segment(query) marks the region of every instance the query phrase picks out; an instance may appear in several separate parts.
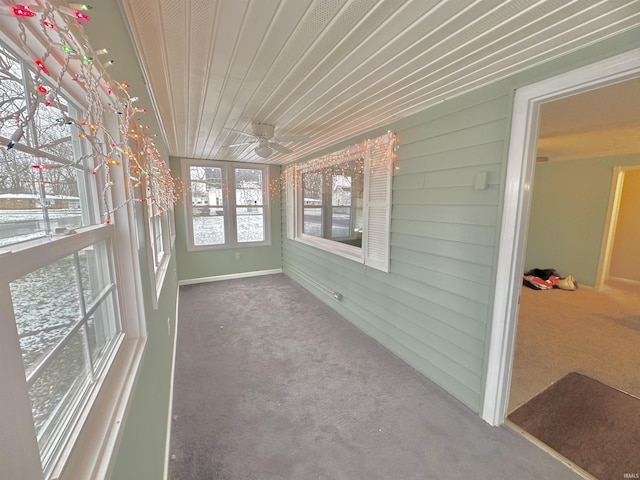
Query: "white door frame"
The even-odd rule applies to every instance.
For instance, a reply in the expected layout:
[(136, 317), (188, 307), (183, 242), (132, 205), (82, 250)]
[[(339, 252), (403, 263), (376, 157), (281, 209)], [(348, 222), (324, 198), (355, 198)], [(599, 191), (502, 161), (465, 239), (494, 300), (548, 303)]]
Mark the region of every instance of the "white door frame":
[(488, 423), (496, 426), (503, 423), (507, 413), (519, 302), (522, 280), (537, 141), (540, 104), (548, 102), (640, 76), (640, 48), (616, 56), (516, 90), (514, 101), (508, 157), (499, 247), (491, 333), (489, 341), (489, 354), (481, 416)]
[(602, 290), (609, 275), (615, 235), (617, 227), (618, 217), (622, 192), (625, 179), (625, 174), (629, 171), (640, 170), (640, 166), (619, 166), (614, 168), (614, 172), (605, 229), (602, 243), (601, 252), (596, 283), (596, 290)]

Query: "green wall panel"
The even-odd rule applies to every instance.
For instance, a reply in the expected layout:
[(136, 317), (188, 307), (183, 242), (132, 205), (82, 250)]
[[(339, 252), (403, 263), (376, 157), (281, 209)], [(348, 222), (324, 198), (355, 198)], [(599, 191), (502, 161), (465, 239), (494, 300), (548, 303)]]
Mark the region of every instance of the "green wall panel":
[(139, 252), (147, 331), (147, 341), (143, 361), (127, 416), (117, 456), (113, 462), (111, 479), (116, 480), (150, 480), (163, 478), (171, 382), (170, 374), (172, 367), (175, 336), (177, 292), (176, 259), (174, 248), (156, 310), (152, 308), (149, 270), (145, 267), (146, 250), (143, 246)]

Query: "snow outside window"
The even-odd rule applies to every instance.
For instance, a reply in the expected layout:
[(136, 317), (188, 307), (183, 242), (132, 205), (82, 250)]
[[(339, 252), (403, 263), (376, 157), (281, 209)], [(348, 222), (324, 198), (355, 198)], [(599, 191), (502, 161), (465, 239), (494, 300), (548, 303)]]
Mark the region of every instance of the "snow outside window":
[(183, 178), (189, 178), (189, 186), (185, 203), (190, 252), (196, 250), (245, 246), (268, 245), (270, 241), (268, 193), (268, 166), (251, 164), (250, 166), (224, 162), (214, 162), (190, 160), (183, 160)]

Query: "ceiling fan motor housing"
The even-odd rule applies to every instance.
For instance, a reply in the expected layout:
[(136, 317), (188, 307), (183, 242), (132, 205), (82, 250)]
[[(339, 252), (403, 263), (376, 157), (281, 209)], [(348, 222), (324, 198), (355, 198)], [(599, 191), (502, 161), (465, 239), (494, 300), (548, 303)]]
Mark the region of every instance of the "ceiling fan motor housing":
[(274, 137), (275, 129), (273, 125), (261, 123), (257, 123), (253, 125), (253, 131), (254, 135), (260, 139), (264, 139), (268, 140)]

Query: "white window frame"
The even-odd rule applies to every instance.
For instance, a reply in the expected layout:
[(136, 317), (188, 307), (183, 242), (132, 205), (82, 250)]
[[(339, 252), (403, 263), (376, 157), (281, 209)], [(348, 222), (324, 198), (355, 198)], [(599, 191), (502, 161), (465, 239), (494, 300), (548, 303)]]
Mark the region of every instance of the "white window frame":
[[(159, 305), (159, 298), (167, 271), (171, 257), (171, 253), (175, 240), (175, 231), (173, 211), (173, 206), (162, 212), (159, 209), (150, 199), (154, 198), (153, 184), (147, 176), (145, 182), (146, 197), (143, 203), (144, 206), (143, 211), (145, 230), (144, 240), (147, 254), (147, 261), (150, 276), (153, 280), (152, 285), (152, 308), (157, 309)], [(161, 255), (158, 254), (158, 247), (161, 247)]]
[[(190, 159), (182, 159), (182, 179), (190, 188), (186, 188), (184, 204), (187, 236), (187, 251), (192, 252), (196, 251), (267, 246), (271, 245), (271, 222), (270, 203), (268, 187), (269, 183), (269, 165), (250, 163), (213, 161)], [(224, 243), (213, 245), (194, 245), (192, 193), (190, 186), (191, 179), (190, 174), (190, 167), (201, 167), (220, 168), (222, 172), (222, 189), (223, 203), (222, 207), (225, 227), (225, 239)], [(237, 206), (235, 187), (235, 168), (259, 170), (262, 172), (262, 202), (264, 229), (264, 240), (255, 242), (239, 242), (237, 238), (237, 219), (236, 210)]]
[[(0, 431), (0, 463), (3, 477), (41, 480), (45, 478), (42, 468), (14, 315), (9, 285), (11, 275), (36, 261), (41, 264), (55, 261), (60, 252), (69, 251), (106, 239), (112, 246), (122, 331), (91, 394), (77, 416), (47, 479), (106, 478), (122, 432), (128, 406), (141, 364), (146, 343), (146, 330), (140, 270), (135, 241), (136, 233), (133, 206), (129, 204), (113, 213), (111, 225), (95, 225), (78, 229), (76, 234), (53, 239), (44, 238), (0, 248), (0, 363), (0, 423), (4, 426)], [(123, 170), (110, 190), (110, 205), (126, 204), (128, 177)], [(81, 106), (86, 94), (70, 75), (65, 78), (60, 94)], [(2, 31), (0, 38), (15, 54), (29, 64), (32, 60), (20, 50), (8, 35), (15, 26), (15, 20), (9, 27), (1, 20)], [(54, 57), (50, 57), (49, 69), (55, 79), (62, 66), (62, 59), (56, 65)], [(119, 129), (115, 118), (106, 120), (108, 129), (118, 138)], [(29, 48), (35, 51), (42, 49), (35, 36), (28, 36)], [(99, 203), (98, 186), (91, 194), (96, 210)], [(106, 105), (112, 100), (104, 94), (102, 99)]]
[[(352, 260), (388, 273), (390, 266), (390, 228), (392, 197), (392, 181), (395, 150), (395, 134), (390, 132), (383, 136), (365, 141), (353, 147), (348, 147), (325, 157), (289, 166), (285, 169), (284, 176), (286, 192), (287, 234), (288, 238)], [(304, 200), (302, 190), (302, 174), (321, 170), (331, 166), (359, 158), (364, 158), (363, 228), (361, 248), (329, 239), (303, 233)], [(380, 143), (387, 145), (383, 148), (379, 148)]]

